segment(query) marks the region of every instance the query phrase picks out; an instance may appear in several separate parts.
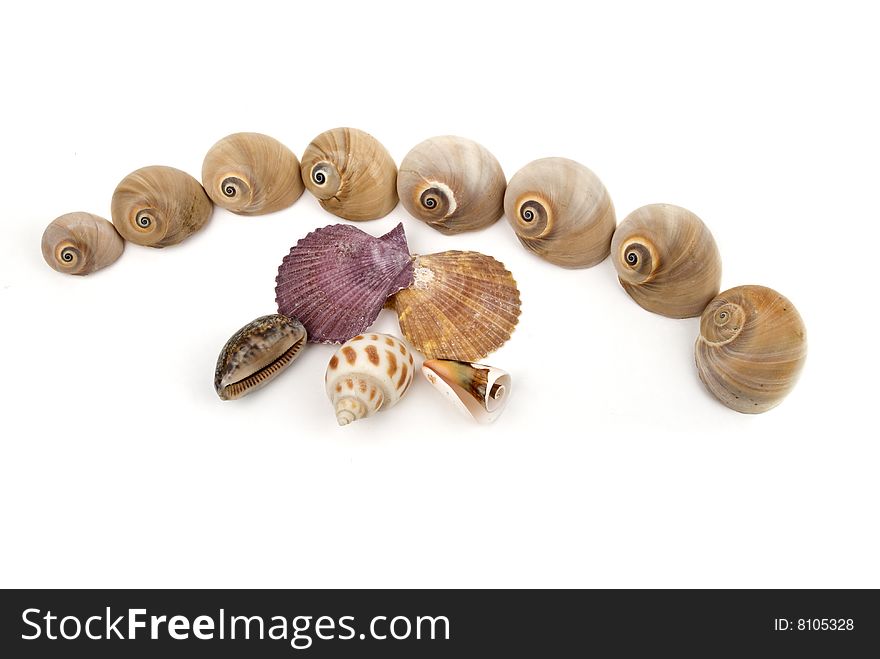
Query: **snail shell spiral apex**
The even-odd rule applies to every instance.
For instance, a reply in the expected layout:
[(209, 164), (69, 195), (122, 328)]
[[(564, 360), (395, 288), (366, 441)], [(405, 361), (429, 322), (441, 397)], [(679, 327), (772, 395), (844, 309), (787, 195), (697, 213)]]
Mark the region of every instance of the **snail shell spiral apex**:
[(799, 313), (789, 300), (772, 289), (763, 286), (747, 285), (724, 291), (710, 302), (701, 316), (700, 333), (695, 346), (695, 359), (699, 377), (711, 393), (727, 406), (742, 413), (762, 413), (778, 405), (794, 387), (804, 365), (807, 347), (805, 326)]
[(63, 274), (86, 275), (111, 264), (119, 258), (124, 250), (124, 241), (111, 222), (96, 215), (83, 212), (74, 212), (60, 216), (48, 225), (42, 236), (41, 247), (43, 256), (49, 266)]

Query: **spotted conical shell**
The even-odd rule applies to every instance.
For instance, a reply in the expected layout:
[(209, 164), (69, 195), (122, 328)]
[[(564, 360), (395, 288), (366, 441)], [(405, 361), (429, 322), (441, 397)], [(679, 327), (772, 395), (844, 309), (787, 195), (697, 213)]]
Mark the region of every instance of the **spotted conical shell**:
[(430, 359), (425, 361), (422, 366), (423, 374), (430, 384), (445, 397), (462, 413), (473, 418), (482, 423), (489, 423), (495, 420), (502, 412), (510, 396), (512, 383), (510, 375), (501, 369), (482, 364), (445, 360)]
[(313, 231), (295, 245), (281, 263), (276, 280), (276, 300), (280, 314), (298, 318), (306, 328), (310, 342), (341, 343), (366, 330), (375, 320), (390, 295), (410, 285), (413, 280), (413, 265), (401, 223), (378, 239), (352, 226), (337, 224)]

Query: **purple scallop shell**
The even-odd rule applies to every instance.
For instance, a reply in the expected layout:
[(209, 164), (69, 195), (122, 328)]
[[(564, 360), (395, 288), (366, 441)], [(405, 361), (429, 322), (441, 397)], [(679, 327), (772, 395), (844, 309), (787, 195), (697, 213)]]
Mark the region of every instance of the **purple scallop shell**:
[(276, 279), (276, 297), (279, 313), (299, 319), (306, 328), (309, 342), (328, 343), (342, 343), (367, 330), (377, 317), (388, 297), (413, 283), (414, 265), (408, 249), (402, 223), (378, 239), (350, 225), (336, 224), (311, 232), (293, 247), (280, 265)]

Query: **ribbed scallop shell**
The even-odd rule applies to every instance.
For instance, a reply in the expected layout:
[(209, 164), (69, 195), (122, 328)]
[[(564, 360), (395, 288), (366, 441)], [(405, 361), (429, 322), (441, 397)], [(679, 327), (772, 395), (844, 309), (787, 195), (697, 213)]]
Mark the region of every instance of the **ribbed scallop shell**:
[(448, 251), (415, 257), (414, 284), (397, 293), (389, 302), (398, 314), (401, 331), (407, 340), (426, 357), (470, 362), (479, 360), (500, 347), (509, 339), (520, 315), (520, 295), (513, 277), (503, 264), (491, 257), (477, 252)]
[(280, 314), (298, 318), (306, 328), (310, 342), (341, 343), (366, 330), (376, 319), (388, 296), (410, 285), (413, 280), (413, 265), (401, 223), (379, 239), (351, 226), (336, 224), (314, 231), (298, 242), (281, 263), (276, 280), (276, 300)]
[(241, 215), (258, 215), (274, 212), (291, 206), (301, 195), (304, 189), (301, 177), (299, 161), (291, 150), (277, 140), (265, 134), (247, 132), (233, 134), (223, 138), (211, 147), (203, 161), (202, 180), (206, 192), (216, 205)]
[(712, 394), (728, 407), (742, 413), (761, 413), (778, 405), (795, 385), (805, 361), (807, 347), (805, 326), (799, 313), (788, 299), (772, 289), (763, 286), (747, 285), (724, 291), (709, 303), (701, 316), (700, 333), (695, 346), (695, 360), (700, 378)]
[(397, 167), (392, 157), (382, 144), (368, 133), (354, 128), (336, 128), (322, 133), (309, 144), (303, 155), (301, 166), (302, 179), (307, 189), (317, 198), (324, 209), (342, 218), (358, 221), (377, 219), (386, 215), (396, 206), (398, 199), (396, 187)]
[(397, 189), (401, 202), (409, 213), (445, 235), (484, 228), (498, 220), (503, 213), (503, 204), (506, 179), (499, 162), (485, 147), (469, 139), (453, 136), (441, 136), (428, 139), (415, 146), (402, 161), (397, 181)]
[(48, 265), (57, 271), (65, 274), (86, 275), (115, 262), (124, 251), (124, 241), (111, 222), (99, 216), (84, 212), (74, 212), (60, 216), (48, 225), (43, 234), (41, 244), (42, 253)]
[(629, 214), (615, 231), (611, 248), (612, 258), (622, 287), (639, 305), (650, 311), (674, 318), (697, 317), (720, 291), (721, 261), (720, 254), (712, 234), (699, 217), (687, 210), (670, 204), (652, 204), (638, 209)]
[(131, 173), (120, 182), (114, 192), (111, 202), (112, 222), (122, 237), (136, 244), (159, 248), (177, 244), (202, 227), (211, 217), (213, 204), (198, 181), (183, 171), (168, 166), (148, 166)]

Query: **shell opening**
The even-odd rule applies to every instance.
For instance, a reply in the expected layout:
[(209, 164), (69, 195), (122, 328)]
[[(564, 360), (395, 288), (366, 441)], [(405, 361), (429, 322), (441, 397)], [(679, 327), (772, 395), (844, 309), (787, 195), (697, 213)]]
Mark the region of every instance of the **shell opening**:
[(60, 252), (60, 260), (64, 262), (69, 264), (74, 262), (79, 256), (78, 251), (74, 247), (70, 246), (65, 246)]
[(228, 198), (232, 199), (239, 195), (242, 189), (247, 187), (242, 179), (235, 177), (226, 177), (221, 183), (221, 189), (224, 196)]
[(277, 359), (242, 378), (224, 385), (218, 392), (222, 400), (236, 399), (275, 376), (280, 371), (287, 367), (300, 353), (305, 344), (305, 336), (297, 340)]
[(518, 202), (517, 210), (518, 235), (527, 239), (534, 239), (546, 236), (552, 228), (551, 213), (542, 199), (531, 196), (523, 198)]
[(138, 211), (135, 217), (136, 227), (142, 230), (146, 230), (150, 228), (154, 221), (152, 214), (152, 209), (145, 209)]
[(317, 185), (324, 185), (327, 181), (327, 171), (328, 167), (324, 164), (320, 164), (313, 168), (311, 177), (313, 182)]
[(457, 203), (453, 191), (446, 185), (438, 181), (427, 181), (428, 187), (422, 191), (419, 197), (419, 205), (433, 217), (438, 218), (445, 218), (453, 214), (457, 208)]

